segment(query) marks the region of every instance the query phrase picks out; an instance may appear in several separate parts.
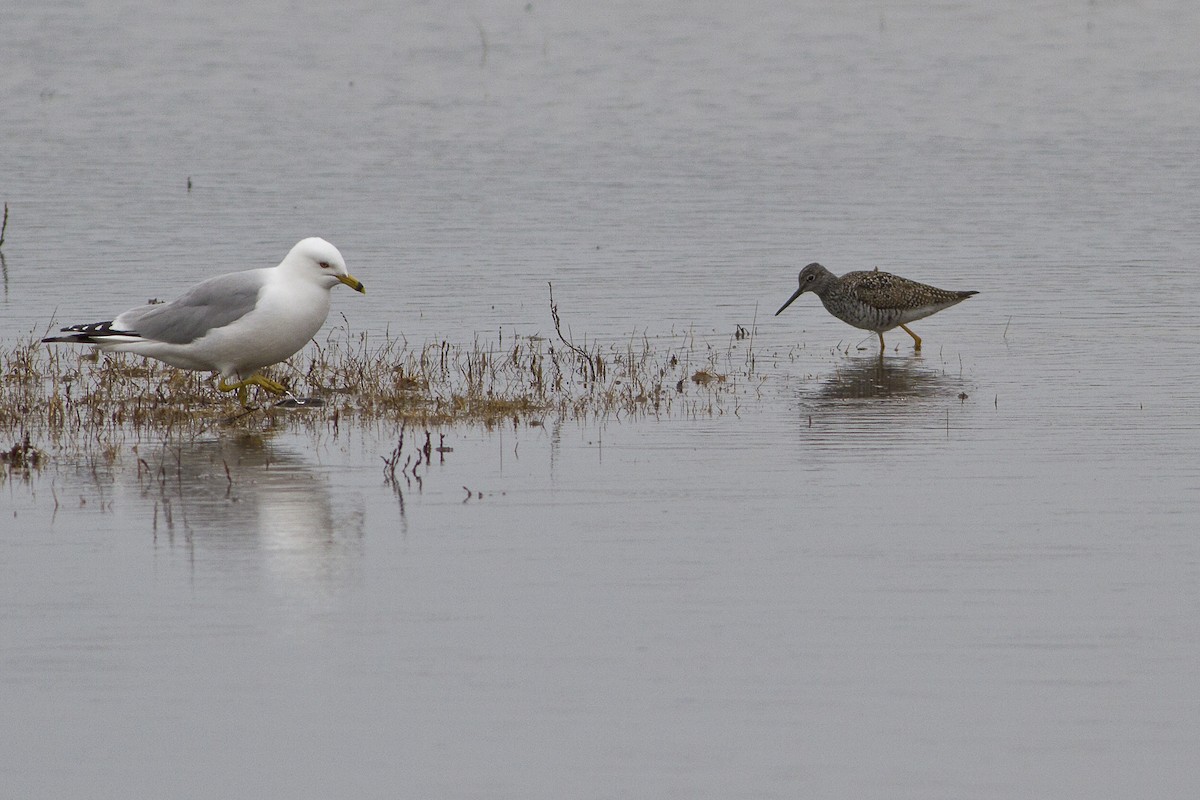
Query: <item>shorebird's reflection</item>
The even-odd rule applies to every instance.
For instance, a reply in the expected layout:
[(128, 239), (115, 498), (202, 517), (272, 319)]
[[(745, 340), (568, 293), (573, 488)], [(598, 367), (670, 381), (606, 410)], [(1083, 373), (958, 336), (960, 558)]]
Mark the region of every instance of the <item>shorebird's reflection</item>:
[(155, 501), (154, 524), (156, 534), (178, 542), (181, 536), (193, 549), (204, 550), (230, 562), (262, 569), (265, 574), (289, 586), (309, 586), (341, 581), (356, 572), (361, 552), (362, 512), (336, 509), (327, 481), (302, 454), (258, 435), (236, 435), (208, 441), (163, 445), (140, 455), (140, 479), (146, 497)]
[(815, 446), (841, 452), (856, 450), (877, 452), (882, 449), (892, 452), (899, 441), (927, 441), (931, 428), (945, 426), (948, 435), (952, 423), (951, 416), (962, 403), (964, 381), (956, 372), (950, 375), (938, 366), (927, 365), (919, 356), (905, 358), (851, 358), (837, 364), (829, 374), (808, 385), (797, 395), (801, 438)]
[(882, 358), (867, 357), (849, 358), (836, 365), (830, 374), (822, 379), (815, 392), (805, 394), (805, 399), (821, 404), (850, 400), (944, 398), (955, 397), (961, 390), (962, 380), (956, 375), (947, 375), (943, 369), (929, 366), (921, 356)]

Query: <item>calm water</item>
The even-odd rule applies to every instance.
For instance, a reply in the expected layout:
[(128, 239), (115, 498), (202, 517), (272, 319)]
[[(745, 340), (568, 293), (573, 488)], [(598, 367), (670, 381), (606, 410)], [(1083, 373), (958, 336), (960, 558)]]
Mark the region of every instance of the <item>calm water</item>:
[[(385, 425), (327, 427), (180, 444), (127, 440), (115, 465), (67, 458), (0, 487), (0, 795), (119, 797), (1184, 797), (1198, 793), (1200, 627), (1200, 381), (1193, 302), (1200, 295), (1199, 6), (1102, 0), (1033, 8), (1021, 3), (501, 4), (219, 4), (171, 9), (135, 4), (8, 4), (0, 53), (0, 200), (9, 204), (0, 332), (6, 343), (54, 324), (94, 320), (228, 269), (272, 265), (303, 235), (334, 241), (370, 294), (335, 292), (334, 309), (352, 329), (405, 335), (411, 344), (550, 332), (547, 281), (574, 336), (603, 341), (693, 331), (700, 345), (727, 348), (736, 326), (758, 323), (754, 347), (765, 381), (714, 416), (437, 431), (454, 450), (393, 488), (380, 470), (399, 433)], [(875, 266), (980, 296), (915, 326), (926, 342), (921, 356), (896, 332), (880, 367), (873, 338), (830, 318), (810, 296), (772, 318), (812, 259), (838, 272)]]

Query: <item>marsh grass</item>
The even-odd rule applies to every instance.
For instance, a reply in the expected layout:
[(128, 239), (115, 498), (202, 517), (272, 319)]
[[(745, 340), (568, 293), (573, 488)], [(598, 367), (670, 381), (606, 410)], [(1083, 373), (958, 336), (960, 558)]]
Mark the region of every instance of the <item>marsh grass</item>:
[(344, 324), (284, 363), (263, 372), (286, 385), (297, 398), (320, 400), (292, 410), (276, 405), (278, 398), (252, 393), (249, 408), (238, 404), (235, 394), (217, 392), (212, 375), (178, 370), (152, 359), (44, 344), (35, 335), (0, 350), (0, 450), (29, 439), (59, 447), (92, 443), (98, 447), (127, 436), (183, 440), (230, 428), (252, 431), (307, 424), (373, 421), (415, 426), (542, 424), (548, 419), (607, 420), (635, 417), (705, 416), (737, 411), (743, 387), (761, 381), (732, 343), (715, 347), (688, 333), (656, 338), (632, 337), (625, 341), (581, 347), (564, 338), (510, 337), (501, 342), (474, 341), (468, 345), (437, 341), (412, 346), (405, 338), (354, 333)]

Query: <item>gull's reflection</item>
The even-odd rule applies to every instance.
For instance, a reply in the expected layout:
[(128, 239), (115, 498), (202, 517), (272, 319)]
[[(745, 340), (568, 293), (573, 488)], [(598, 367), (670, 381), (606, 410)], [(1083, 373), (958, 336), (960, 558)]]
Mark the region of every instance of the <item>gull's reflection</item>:
[(357, 573), (361, 554), (362, 512), (336, 508), (328, 482), (300, 452), (273, 443), (262, 435), (230, 435), (215, 440), (162, 445), (139, 455), (139, 479), (146, 497), (155, 501), (153, 523), (155, 534), (176, 543), (182, 539), (195, 552), (203, 552), (235, 566), (260, 571), (286, 589), (302, 587), (307, 590), (343, 582)]

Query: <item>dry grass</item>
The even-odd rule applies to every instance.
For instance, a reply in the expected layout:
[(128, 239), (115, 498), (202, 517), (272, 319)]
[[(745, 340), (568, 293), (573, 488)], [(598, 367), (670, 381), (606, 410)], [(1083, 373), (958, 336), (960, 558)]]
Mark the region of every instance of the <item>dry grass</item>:
[(296, 397), (320, 400), (298, 411), (265, 394), (251, 395), (252, 408), (241, 407), (234, 395), (217, 392), (213, 376), (178, 370), (151, 359), (40, 343), (35, 335), (0, 350), (0, 443), (29, 446), (29, 436), (58, 448), (102, 450), (128, 437), (185, 440), (219, 429), (261, 431), (282, 426), (378, 421), (414, 426), (541, 424), (553, 418), (576, 420), (715, 415), (737, 410), (741, 387), (756, 384), (750, 360), (732, 347), (715, 348), (684, 334), (655, 340), (643, 338), (583, 349), (570, 342), (531, 337), (462, 345), (440, 342), (411, 346), (404, 338), (375, 338), (340, 327), (290, 360), (264, 372), (288, 386)]

